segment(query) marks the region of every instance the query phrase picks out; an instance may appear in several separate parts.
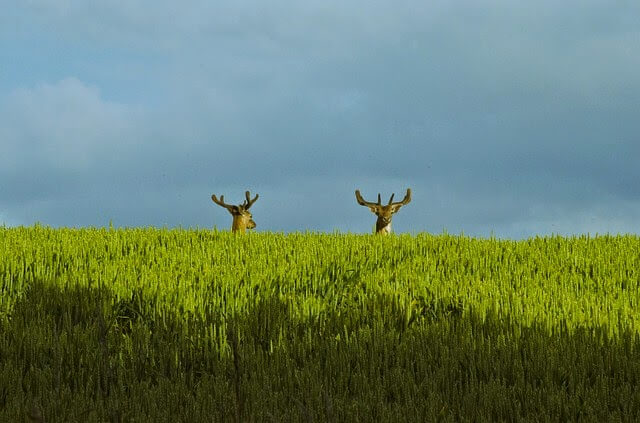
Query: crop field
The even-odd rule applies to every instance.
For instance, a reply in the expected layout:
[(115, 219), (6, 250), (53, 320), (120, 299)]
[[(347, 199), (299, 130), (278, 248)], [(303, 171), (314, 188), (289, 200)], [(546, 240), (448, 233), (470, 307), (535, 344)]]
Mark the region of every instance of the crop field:
[(39, 226), (0, 229), (0, 422), (204, 421), (209, 422), (456, 421), (640, 421), (640, 236), (542, 237), (519, 241), (474, 238), (444, 234), (392, 235), (250, 233), (241, 235), (211, 230), (138, 228), (124, 229), (56, 229)]

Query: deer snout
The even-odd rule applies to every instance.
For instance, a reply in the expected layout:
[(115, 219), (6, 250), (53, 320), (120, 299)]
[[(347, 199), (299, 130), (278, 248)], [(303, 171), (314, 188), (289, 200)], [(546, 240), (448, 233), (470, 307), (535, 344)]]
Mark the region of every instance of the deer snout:
[(252, 219), (250, 219), (248, 224), (247, 227), (248, 229), (252, 229), (256, 228), (257, 225), (256, 224), (254, 220)]

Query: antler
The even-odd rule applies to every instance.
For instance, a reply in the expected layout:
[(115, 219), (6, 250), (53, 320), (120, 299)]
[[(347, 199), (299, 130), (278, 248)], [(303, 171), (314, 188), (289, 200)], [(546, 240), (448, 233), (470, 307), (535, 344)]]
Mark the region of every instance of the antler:
[(215, 194), (214, 193), (211, 197), (214, 203), (218, 204), (218, 205), (223, 207), (230, 211), (231, 211), (234, 206), (224, 203), (224, 195), (221, 195), (219, 201), (217, 198)]
[(355, 193), (358, 204), (369, 207), (377, 207), (381, 206), (381, 198), (379, 193), (378, 195), (378, 202), (376, 203), (365, 201), (362, 197), (359, 190), (356, 190)]
[(258, 198), (259, 196), (257, 193), (253, 200), (250, 199), (250, 191), (246, 191), (245, 194), (246, 199), (243, 205), (245, 210), (248, 210)]
[(389, 201), (389, 205), (400, 206), (408, 204), (411, 200), (411, 190), (409, 187), (403, 200), (402, 201), (393, 203), (392, 201), (394, 196), (394, 194), (392, 194), (390, 199)]

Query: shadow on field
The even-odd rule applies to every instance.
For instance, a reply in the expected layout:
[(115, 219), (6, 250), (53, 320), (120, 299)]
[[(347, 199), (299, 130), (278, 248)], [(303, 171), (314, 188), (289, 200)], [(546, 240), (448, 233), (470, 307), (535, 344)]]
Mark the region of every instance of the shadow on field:
[(522, 327), (491, 315), (483, 318), (462, 308), (461, 304), (412, 304), (410, 311), (394, 297), (355, 298), (304, 319), (295, 318), (301, 305), (275, 297), (259, 299), (243, 313), (231, 317), (216, 309), (199, 316), (167, 309), (151, 295), (139, 289), (122, 298), (105, 288), (62, 288), (35, 282), (15, 306), (0, 333), (0, 421), (22, 421), (30, 414), (32, 421), (64, 421), (511, 421), (639, 420), (640, 414), (640, 355), (637, 339), (629, 334), (615, 342), (609, 341), (604, 330), (583, 330), (553, 336), (544, 329)]

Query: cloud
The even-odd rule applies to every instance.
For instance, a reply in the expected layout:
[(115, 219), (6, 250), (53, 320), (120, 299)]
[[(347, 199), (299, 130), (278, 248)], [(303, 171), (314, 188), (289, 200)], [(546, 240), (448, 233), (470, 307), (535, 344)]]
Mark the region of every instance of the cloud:
[(27, 199), (66, 196), (65, 192), (73, 192), (74, 187), (89, 183), (95, 176), (96, 171), (120, 161), (122, 157), (128, 156), (136, 149), (137, 131), (136, 124), (142, 120), (142, 112), (133, 107), (105, 101), (100, 97), (99, 90), (74, 78), (68, 78), (53, 84), (41, 84), (33, 88), (17, 88), (0, 102), (0, 125), (3, 142), (3, 153), (0, 157), (0, 173), (6, 183), (3, 195), (5, 201), (23, 202)]
[(26, 162), (37, 168), (54, 168), (75, 171), (85, 170), (92, 166), (109, 151), (120, 149), (127, 145), (121, 141), (121, 134), (130, 130), (136, 111), (118, 104), (106, 102), (101, 99), (97, 88), (86, 85), (74, 78), (68, 78), (53, 84), (42, 84), (33, 89), (16, 89), (3, 103), (3, 126), (11, 132), (7, 138), (9, 150), (3, 156), (3, 167), (13, 171)]

